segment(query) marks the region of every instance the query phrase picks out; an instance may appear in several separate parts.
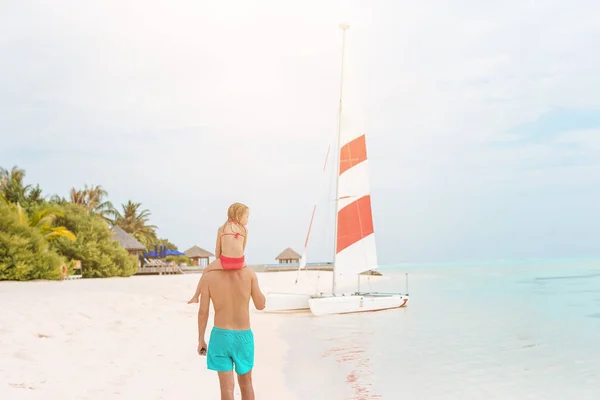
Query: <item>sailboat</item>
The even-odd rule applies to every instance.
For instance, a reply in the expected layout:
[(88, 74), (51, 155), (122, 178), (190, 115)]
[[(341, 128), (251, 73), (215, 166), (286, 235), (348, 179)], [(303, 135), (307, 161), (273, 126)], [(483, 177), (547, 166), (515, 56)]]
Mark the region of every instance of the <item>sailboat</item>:
[[(360, 292), (360, 274), (377, 268), (377, 256), (369, 182), (366, 136), (360, 129), (360, 120), (351, 112), (345, 111), (343, 107), (347, 100), (342, 98), (347, 88), (344, 81), (344, 64), (347, 24), (339, 24), (343, 32), (342, 47), (342, 65), (337, 140), (336, 181), (335, 209), (334, 257), (331, 293), (316, 293), (311, 295), (298, 293), (267, 293), (267, 310), (272, 312), (277, 311), (299, 311), (309, 309), (315, 315), (340, 314), (383, 310), (407, 306), (409, 299), (408, 293)], [(357, 276), (357, 291), (352, 293), (340, 293), (337, 289), (338, 279), (350, 276)], [(304, 253), (300, 267), (306, 262)]]

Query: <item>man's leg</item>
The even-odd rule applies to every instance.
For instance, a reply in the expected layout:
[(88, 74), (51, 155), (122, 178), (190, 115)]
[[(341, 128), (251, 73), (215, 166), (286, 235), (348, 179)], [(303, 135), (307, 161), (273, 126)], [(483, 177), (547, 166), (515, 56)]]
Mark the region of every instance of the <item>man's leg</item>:
[(233, 370), (229, 371), (223, 372), (218, 372), (219, 379), (220, 383), (221, 396), (221, 400), (234, 400), (234, 381)]
[(238, 331), (236, 340), (238, 341), (238, 346), (234, 355), (233, 359), (235, 366), (235, 370), (238, 376), (238, 381), (242, 396), (242, 400), (254, 400), (255, 398), (252, 381), (252, 370), (254, 366), (254, 337), (251, 330), (246, 330), (242, 331)]
[(252, 381), (252, 369), (247, 373), (242, 375), (238, 375), (238, 384), (239, 384), (242, 397), (242, 400), (255, 400), (255, 398)]

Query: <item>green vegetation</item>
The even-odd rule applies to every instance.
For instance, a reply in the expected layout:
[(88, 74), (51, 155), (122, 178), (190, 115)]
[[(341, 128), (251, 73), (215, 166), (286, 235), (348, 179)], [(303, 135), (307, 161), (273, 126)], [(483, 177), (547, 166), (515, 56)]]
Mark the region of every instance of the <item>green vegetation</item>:
[(148, 248), (159, 242), (155, 232), (156, 226), (148, 224), (150, 213), (148, 210), (140, 210), (141, 203), (135, 203), (130, 200), (127, 203), (122, 205), (123, 211), (122, 213), (113, 209), (112, 214), (114, 215), (113, 224), (119, 226), (134, 237), (141, 243)]
[(0, 201), (0, 279), (20, 280), (43, 279), (58, 279), (60, 275), (60, 265), (64, 262), (64, 258), (49, 249), (49, 243), (40, 230), (21, 221), (15, 207), (11, 207), (10, 203)]
[(112, 239), (112, 232), (102, 216), (92, 213), (80, 204), (66, 204), (62, 206), (63, 216), (58, 218), (56, 222), (77, 233), (77, 239), (74, 243), (64, 238), (58, 239), (51, 243), (51, 247), (58, 253), (71, 260), (81, 260), (82, 277), (89, 278), (119, 276), (130, 276), (136, 272), (138, 262), (137, 257), (128, 254), (117, 241)]
[(176, 250), (176, 246), (165, 239), (159, 239), (156, 234), (156, 226), (149, 224), (150, 212), (131, 200), (122, 205), (122, 211), (117, 211), (107, 199), (108, 193), (101, 185), (70, 190), (68, 199), (55, 195), (44, 197), (39, 185), (34, 186), (24, 184), (26, 172), (16, 166), (9, 170), (0, 167), (0, 280), (61, 279), (61, 266), (66, 265), (70, 271), (76, 260), (81, 262), (82, 275), (89, 278), (119, 276), (130, 276), (137, 271), (138, 258), (128, 253), (113, 237), (111, 226), (118, 225), (150, 250), (156, 245), (167, 245), (169, 249)]

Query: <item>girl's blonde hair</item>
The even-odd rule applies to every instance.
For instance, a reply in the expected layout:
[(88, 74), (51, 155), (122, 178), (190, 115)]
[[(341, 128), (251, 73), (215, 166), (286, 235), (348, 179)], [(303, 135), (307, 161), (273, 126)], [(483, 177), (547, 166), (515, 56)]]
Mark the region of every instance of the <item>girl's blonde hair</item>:
[(231, 205), (228, 209), (227, 215), (229, 220), (224, 224), (224, 226), (229, 222), (235, 222), (245, 230), (245, 227), (241, 224), (241, 220), (244, 215), (249, 212), (249, 208), (245, 205), (241, 203), (236, 202)]

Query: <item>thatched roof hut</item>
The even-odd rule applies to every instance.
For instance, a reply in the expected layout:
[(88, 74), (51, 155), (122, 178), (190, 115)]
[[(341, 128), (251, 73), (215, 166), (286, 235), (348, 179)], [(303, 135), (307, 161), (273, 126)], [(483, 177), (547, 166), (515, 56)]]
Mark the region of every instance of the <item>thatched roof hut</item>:
[(281, 264), (298, 263), (301, 257), (299, 253), (288, 247), (279, 254), (276, 258), (279, 262)]
[(194, 265), (199, 266), (207, 266), (209, 262), (210, 257), (214, 257), (214, 255), (208, 251), (199, 247), (195, 245), (184, 252), (186, 256), (194, 261)]
[(138, 251), (142, 251), (146, 249), (144, 245), (142, 244), (136, 239), (125, 231), (120, 227), (116, 225), (112, 227), (113, 235), (113, 239), (118, 240), (122, 247), (126, 249), (130, 253), (135, 255)]

